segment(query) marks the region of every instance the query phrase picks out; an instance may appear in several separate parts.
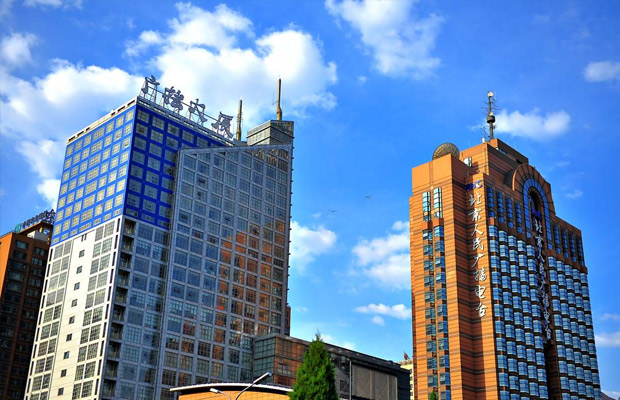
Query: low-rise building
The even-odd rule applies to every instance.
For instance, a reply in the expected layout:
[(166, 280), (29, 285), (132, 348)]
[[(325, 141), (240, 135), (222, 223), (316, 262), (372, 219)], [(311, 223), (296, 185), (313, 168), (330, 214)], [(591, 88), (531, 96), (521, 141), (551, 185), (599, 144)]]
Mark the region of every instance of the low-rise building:
[[(329, 353), (335, 368), (336, 385), (341, 399), (398, 400), (410, 400), (410, 374), (397, 363), (329, 344), (325, 343), (326, 349)], [(280, 334), (270, 334), (254, 338), (253, 369), (253, 377), (257, 377), (269, 371), (274, 375), (266, 382), (291, 387), (295, 384), (297, 371), (303, 360), (303, 356), (310, 343), (300, 339)]]

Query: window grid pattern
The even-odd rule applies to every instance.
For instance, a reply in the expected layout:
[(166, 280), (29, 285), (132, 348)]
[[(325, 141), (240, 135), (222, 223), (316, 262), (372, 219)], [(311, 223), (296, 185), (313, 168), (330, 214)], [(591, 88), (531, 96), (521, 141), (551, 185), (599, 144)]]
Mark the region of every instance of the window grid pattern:
[(549, 399), (545, 364), (543, 331), (538, 292), (538, 279), (534, 246), (529, 245), (495, 226), (489, 226), (489, 252), (490, 258), (494, 322), (495, 326), (498, 374), (498, 381), (500, 388), (500, 399), (527, 398)]
[[(428, 387), (438, 391), (442, 399), (451, 399), (450, 365), (449, 352), (447, 296), (444, 233), (444, 225), (437, 225), (430, 229), (426, 229), (422, 231), (424, 263), (425, 313), (426, 335), (427, 339), (426, 348), (426, 360), (429, 373), (427, 377)], [(441, 189), (438, 193), (439, 199), (437, 208), (441, 208)]]
[(124, 200), (124, 194), (134, 122), (135, 107), (131, 107), (123, 112), (104, 121), (70, 143), (66, 149), (58, 203), (52, 241), (52, 246), (86, 231), (122, 213)]
[(181, 148), (222, 146), (223, 144), (195, 130), (190, 126), (177, 122), (158, 112), (138, 105), (132, 149), (125, 214), (164, 228), (169, 228), (171, 218), (177, 154)]
[(166, 340), (170, 345), (163, 356), (162, 383), (164, 387), (203, 381), (251, 381), (251, 336), (283, 332), (285, 327), (288, 222), (290, 207), (291, 145), (254, 148), (213, 149), (193, 151), (188, 149), (180, 153), (175, 203), (176, 216), (172, 239), (173, 246), (171, 280), (166, 307)]
[(553, 257), (548, 257), (553, 314), (557, 347), (561, 389), (563, 394), (563, 398), (570, 399), (577, 398), (600, 399), (600, 381), (597, 362), (587, 279), (587, 275), (576, 268)]

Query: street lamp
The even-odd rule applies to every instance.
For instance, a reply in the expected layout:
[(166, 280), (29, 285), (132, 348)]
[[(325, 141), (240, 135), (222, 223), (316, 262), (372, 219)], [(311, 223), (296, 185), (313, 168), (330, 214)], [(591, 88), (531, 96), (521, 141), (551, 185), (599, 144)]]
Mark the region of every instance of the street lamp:
[(238, 400), (242, 393), (243, 393), (249, 389), (256, 384), (262, 381), (267, 378), (272, 376), (272, 374), (271, 372), (267, 372), (255, 380), (238, 394), (235, 399), (236, 400)]
[(210, 392), (212, 392), (218, 394), (222, 394), (226, 396), (230, 400), (232, 400), (230, 396), (226, 393), (219, 390), (215, 388), (210, 388)]
[[(235, 398), (235, 400), (238, 400), (242, 393), (243, 393), (255, 385), (267, 378), (272, 376), (272, 372), (267, 372), (255, 380), (245, 388), (241, 391), (238, 394)], [(210, 388), (210, 392), (214, 392), (213, 393), (225, 395), (229, 400), (232, 400), (230, 396), (226, 393), (219, 390), (215, 388)]]

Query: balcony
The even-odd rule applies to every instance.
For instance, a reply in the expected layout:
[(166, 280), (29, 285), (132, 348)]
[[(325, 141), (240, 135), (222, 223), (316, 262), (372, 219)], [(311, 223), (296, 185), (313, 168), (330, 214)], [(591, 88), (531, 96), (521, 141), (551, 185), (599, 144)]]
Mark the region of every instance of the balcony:
[(112, 326), (110, 334), (110, 338), (114, 340), (118, 340), (121, 341), (123, 338), (123, 326), (121, 325), (116, 324), (112, 324)]
[(119, 345), (111, 345), (107, 354), (108, 357), (111, 358), (120, 358), (120, 353), (121, 353)]

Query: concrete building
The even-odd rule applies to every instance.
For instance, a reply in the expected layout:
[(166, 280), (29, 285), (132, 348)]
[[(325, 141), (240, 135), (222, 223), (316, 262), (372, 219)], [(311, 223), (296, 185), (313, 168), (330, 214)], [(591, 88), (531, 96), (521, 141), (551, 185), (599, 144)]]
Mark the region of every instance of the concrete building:
[(556, 215), (550, 185), (524, 156), (498, 139), (491, 140), (461, 152), (452, 143), (439, 146), (428, 163), (412, 168), (413, 191), (410, 201), (414, 374), (416, 399), (426, 400), (435, 391), (440, 399), (540, 399), (569, 400), (601, 398), (586, 267), (581, 231)]
[[(47, 211), (16, 226), (15, 230), (0, 237), (0, 366), (0, 399), (23, 399), (34, 338), (39, 306), (46, 268), (54, 216), (54, 211)], [(55, 309), (51, 308), (42, 318), (51, 317)], [(42, 356), (41, 363), (45, 362), (46, 358)]]
[[(410, 400), (410, 374), (396, 363), (361, 353), (325, 343), (326, 349), (329, 353), (335, 368), (336, 385), (341, 399), (352, 400), (356, 399), (375, 400)], [(309, 342), (280, 334), (273, 333), (265, 336), (254, 338), (254, 359), (253, 377), (259, 377), (265, 373), (270, 372), (274, 375), (265, 381), (287, 387), (293, 387), (296, 381), (297, 371), (303, 360), (303, 355), (309, 346)]]
[(154, 77), (147, 78), (139, 96), (122, 105), (68, 139), (46, 280), (41, 306), (43, 315), (54, 308), (53, 319), (39, 318), (25, 400), (68, 399), (172, 399), (171, 387), (222, 381), (250, 381), (252, 365), (251, 339), (255, 334), (287, 333), (288, 253), (292, 164), (293, 121), (271, 120), (248, 132), (246, 143), (241, 141), (240, 123), (236, 139), (231, 133), (231, 117), (221, 113), (215, 118), (210, 117), (198, 100), (185, 104), (181, 92), (173, 87), (160, 91)]

